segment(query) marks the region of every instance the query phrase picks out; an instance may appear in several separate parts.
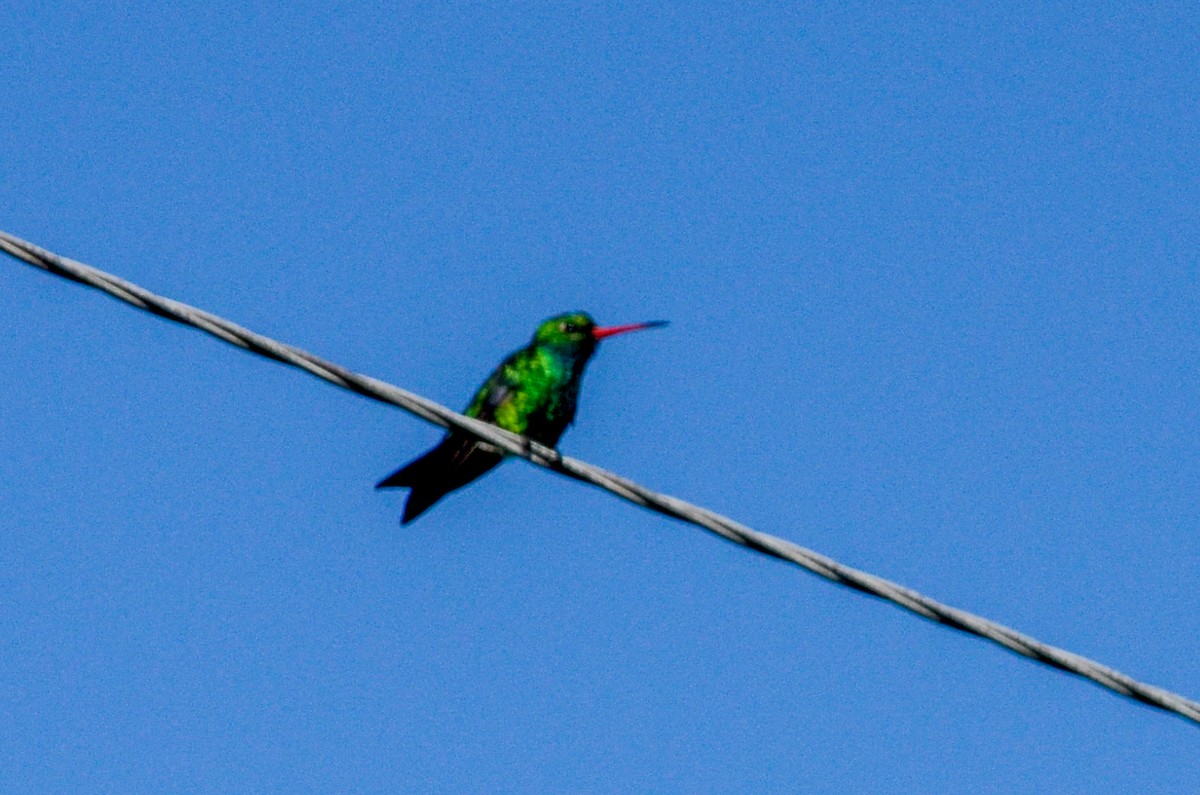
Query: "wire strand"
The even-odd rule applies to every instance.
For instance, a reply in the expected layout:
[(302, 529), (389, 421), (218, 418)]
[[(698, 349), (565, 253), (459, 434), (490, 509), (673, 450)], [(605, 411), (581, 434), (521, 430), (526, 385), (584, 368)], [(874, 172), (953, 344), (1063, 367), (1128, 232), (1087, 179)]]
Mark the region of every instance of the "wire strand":
[(60, 256), (0, 230), (0, 250), (35, 267), (94, 288), (153, 314), (203, 331), (233, 345), (296, 368), (361, 395), (399, 407), (433, 424), (462, 430), (508, 453), (582, 482), (604, 489), (623, 499), (666, 516), (697, 526), (729, 541), (798, 566), (825, 579), (884, 600), (924, 618), (992, 642), (1025, 657), (1091, 681), (1115, 693), (1175, 714), (1200, 725), (1200, 703), (1177, 694), (1139, 681), (1098, 662), (1042, 642), (1003, 625), (944, 604), (898, 584), (851, 567), (783, 539), (751, 529), (717, 513), (645, 487), (623, 477), (487, 423), (460, 414), (419, 395), (347, 369), (302, 350), (255, 333), (225, 319), (186, 304), (157, 295), (96, 268)]

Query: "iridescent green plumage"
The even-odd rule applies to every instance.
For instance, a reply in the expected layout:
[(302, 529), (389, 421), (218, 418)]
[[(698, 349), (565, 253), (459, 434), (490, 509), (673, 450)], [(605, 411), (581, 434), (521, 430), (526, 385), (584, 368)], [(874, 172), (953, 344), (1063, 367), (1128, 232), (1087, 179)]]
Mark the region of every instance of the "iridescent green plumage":
[[(587, 363), (600, 339), (624, 332), (664, 325), (661, 321), (600, 329), (587, 313), (575, 312), (552, 317), (540, 324), (530, 344), (508, 356), (479, 389), (464, 413), (552, 447), (574, 419), (580, 382)], [(411, 487), (402, 522), (408, 524), (446, 494), (480, 477), (503, 460), (503, 455), (460, 432), (450, 431), (438, 446), (381, 481), (375, 488)]]

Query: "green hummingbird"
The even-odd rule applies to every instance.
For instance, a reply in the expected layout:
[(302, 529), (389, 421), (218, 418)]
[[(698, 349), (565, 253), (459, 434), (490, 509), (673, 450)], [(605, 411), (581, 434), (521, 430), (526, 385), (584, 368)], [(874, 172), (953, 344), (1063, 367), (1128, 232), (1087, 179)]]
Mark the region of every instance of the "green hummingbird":
[[(539, 325), (530, 344), (508, 356), (478, 390), (464, 414), (521, 435), (552, 448), (574, 419), (580, 382), (587, 363), (600, 340), (623, 333), (668, 325), (664, 320), (599, 328), (591, 316), (583, 312), (571, 312), (547, 319)], [(452, 430), (432, 449), (379, 482), (376, 489), (410, 487), (401, 524), (409, 524), (449, 492), (461, 488), (489, 471), (503, 460), (504, 454), (468, 435)]]

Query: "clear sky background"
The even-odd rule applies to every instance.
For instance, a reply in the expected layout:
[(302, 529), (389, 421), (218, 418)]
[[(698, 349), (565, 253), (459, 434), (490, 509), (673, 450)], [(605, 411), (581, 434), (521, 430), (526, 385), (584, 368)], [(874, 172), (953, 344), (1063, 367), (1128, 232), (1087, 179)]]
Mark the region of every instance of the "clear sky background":
[[(1200, 697), (1200, 280), (1198, 272), (1200, 20), (1193, 4), (780, 4), (410, 6), (11, 2), (0, 60), (0, 228), (459, 409), (494, 365), (550, 314), (582, 307), (606, 324), (667, 317), (670, 329), (605, 342), (586, 375), (577, 426), (562, 441), (567, 452), (1189, 696)], [(402, 493), (375, 493), (373, 483), (438, 440), (437, 428), (6, 259), (0, 263), (0, 790), (11, 792), (1176, 792), (1196, 787), (1200, 729), (518, 461), (507, 464), (402, 530)]]

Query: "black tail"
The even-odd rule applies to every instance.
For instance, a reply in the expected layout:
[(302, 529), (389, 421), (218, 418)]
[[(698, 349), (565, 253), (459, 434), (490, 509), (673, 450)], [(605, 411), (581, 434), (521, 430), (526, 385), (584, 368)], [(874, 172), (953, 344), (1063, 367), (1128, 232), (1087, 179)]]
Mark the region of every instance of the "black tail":
[(502, 455), (484, 448), (473, 440), (451, 434), (424, 455), (402, 467), (377, 484), (376, 489), (403, 487), (411, 488), (402, 519), (402, 524), (409, 524), (448, 493), (464, 486), (487, 472), (502, 460)]

